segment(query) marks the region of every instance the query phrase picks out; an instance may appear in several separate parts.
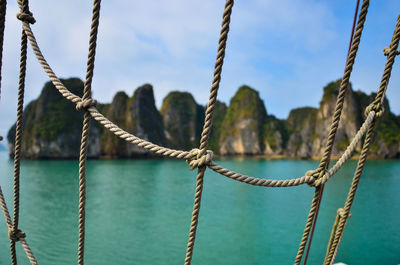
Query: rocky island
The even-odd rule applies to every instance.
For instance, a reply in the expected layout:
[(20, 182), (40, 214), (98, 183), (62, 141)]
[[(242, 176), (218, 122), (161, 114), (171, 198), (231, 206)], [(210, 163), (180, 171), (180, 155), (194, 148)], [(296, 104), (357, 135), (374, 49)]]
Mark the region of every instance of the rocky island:
[[(214, 117), (214, 122), (208, 147), (218, 155), (238, 155), (299, 158), (319, 158), (322, 154), (335, 106), (340, 80), (328, 84), (323, 89), (323, 96), (318, 108), (304, 107), (291, 110), (287, 120), (279, 119), (268, 113), (263, 101), (256, 90), (248, 86), (241, 86), (230, 101), (229, 106), (217, 101)], [(101, 113), (126, 131), (157, 144), (177, 149), (188, 150), (199, 145), (206, 107), (198, 104), (190, 93), (175, 91), (169, 93), (164, 99), (160, 111), (156, 108), (152, 85), (146, 84), (135, 90), (132, 97), (121, 91), (116, 94), (111, 103), (97, 105)], [(32, 159), (69, 159), (78, 158), (83, 114), (75, 109), (75, 105), (62, 97), (51, 82), (47, 82), (38, 99), (31, 101), (24, 110), (24, 131), (22, 145), (22, 157)], [(143, 149), (119, 139), (95, 121), (91, 123), (88, 157), (93, 158), (120, 158), (149, 157), (154, 156)], [(374, 94), (368, 95), (360, 91), (353, 91), (350, 85), (347, 91), (343, 112), (336, 138), (333, 155), (338, 156), (344, 151), (364, 120), (363, 110), (372, 101)], [(379, 158), (400, 158), (400, 117), (391, 113), (388, 102), (385, 98), (384, 106), (385, 112), (378, 122), (374, 142), (371, 148), (371, 156)], [(81, 96), (83, 89), (83, 83), (79, 78), (62, 79), (62, 83), (72, 92)], [(12, 158), (14, 149), (15, 125), (8, 132), (9, 153)], [(362, 148), (359, 144), (357, 152)]]

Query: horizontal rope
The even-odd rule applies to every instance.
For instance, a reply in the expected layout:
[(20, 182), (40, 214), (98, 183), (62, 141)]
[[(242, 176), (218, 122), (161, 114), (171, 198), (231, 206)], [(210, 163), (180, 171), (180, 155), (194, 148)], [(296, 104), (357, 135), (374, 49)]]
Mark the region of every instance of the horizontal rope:
[[(124, 140), (159, 155), (186, 160), (192, 169), (199, 168), (192, 222), (185, 264), (190, 264), (193, 251), (194, 239), (200, 205), (204, 173), (206, 166), (220, 174), (238, 181), (256, 186), (273, 187), (287, 187), (307, 184), (317, 187), (316, 194), (318, 194), (321, 185), (327, 182), (331, 176), (335, 174), (351, 156), (364, 134), (369, 130), (365, 141), (369, 146), (371, 126), (374, 122), (374, 118), (381, 116), (384, 110), (378, 111), (381, 104), (370, 105), (367, 109), (368, 114), (365, 121), (339, 160), (329, 171), (325, 171), (328, 166), (336, 132), (338, 128), (344, 100), (344, 94), (349, 81), (363, 26), (363, 20), (365, 20), (366, 10), (362, 8), (358, 25), (353, 44), (350, 50), (337, 102), (326, 149), (320, 163), (320, 167), (325, 170), (313, 170), (309, 171), (302, 177), (284, 180), (264, 179), (247, 176), (226, 169), (212, 161), (213, 157), (212, 151), (206, 150), (212, 122), (212, 115), (218, 90), (227, 35), (229, 28), (230, 16), (233, 0), (227, 0), (226, 7), (224, 13), (218, 52), (210, 98), (207, 109), (204, 127), (202, 133), (200, 149), (194, 149), (189, 152), (171, 149), (157, 145), (127, 132), (113, 123), (101, 114), (95, 107), (97, 102), (89, 97), (94, 64), (94, 53), (97, 35), (98, 17), (96, 23), (91, 23), (96, 32), (91, 31), (91, 38), (95, 35), (95, 39), (91, 41), (88, 64), (89, 73), (85, 83), (84, 97), (82, 98), (72, 93), (66, 88), (55, 74), (45, 59), (37, 43), (29, 24), (34, 24), (35, 20), (27, 7), (28, 1), (17, 0), (22, 12), (16, 16), (22, 21), (23, 30), (26, 35), (39, 62), (50, 79), (59, 92), (67, 99), (76, 104), (77, 110), (85, 110), (85, 123), (89, 125), (90, 115), (112, 133)], [(11, 219), (0, 187), (0, 202), (9, 230), (9, 236), (12, 241), (12, 250), (15, 254), (15, 242), (20, 241), (31, 263), (38, 264), (25, 240), (25, 234), (18, 229), (18, 210), (14, 209), (14, 224)], [(391, 49), (385, 48), (385, 53), (390, 57), (398, 56), (397, 46), (390, 45)], [(386, 88), (378, 90), (377, 99), (383, 99)], [(362, 153), (360, 160), (364, 164), (366, 157)], [(82, 133), (88, 135), (88, 126)], [(84, 162), (86, 160), (86, 150), (81, 148), (85, 154)], [(80, 170), (86, 168), (84, 164), (80, 166)], [(365, 0), (366, 6), (367, 8), (369, 0)], [(83, 265), (83, 253), (80, 260)], [(19, 203), (14, 203), (16, 209)], [(85, 219), (83, 214), (80, 221)], [(313, 207), (309, 213), (312, 214)], [(387, 83), (390, 76), (389, 72)]]
[(375, 117), (376, 113), (374, 111), (370, 111), (366, 119), (354, 138), (340, 158), (335, 164), (332, 168), (331, 168), (320, 178), (315, 181), (314, 186), (318, 186), (327, 182), (334, 174), (338, 172), (341, 167), (350, 159), (358, 143), (359, 143), (366, 132), (371, 125)]
[[(319, 185), (326, 182), (333, 174), (336, 173), (349, 158), (360, 138), (365, 132), (366, 129), (364, 125), (360, 130), (364, 130), (360, 133), (360, 131), (356, 134), (361, 136), (355, 139), (357, 142), (352, 141), (353, 145), (349, 146), (342, 157), (334, 167), (334, 173), (331, 174), (329, 172), (320, 180), (314, 183), (315, 179), (311, 176), (303, 176), (298, 178), (283, 180), (267, 179), (252, 177), (231, 171), (219, 165), (207, 158), (208, 167), (214, 171), (229, 178), (252, 185), (270, 187), (286, 187), (302, 185), (306, 183), (312, 185)], [(88, 110), (91, 116), (102, 125), (111, 132), (122, 139), (154, 153), (163, 156), (187, 160), (192, 160), (193, 156), (190, 152), (163, 147), (146, 140), (140, 138), (122, 129), (103, 115), (94, 107), (89, 107)], [(80, 97), (70, 92), (61, 82), (48, 64), (39, 48), (33, 33), (28, 23), (23, 23), (25, 32), (39, 62), (50, 79), (59, 92), (67, 99), (76, 104), (83, 104)], [(367, 118), (366, 122), (363, 122), (365, 126), (367, 121), (369, 125), (371, 120)], [(370, 113), (374, 113), (372, 110)]]
[(90, 107), (88, 110), (91, 116), (102, 125), (111, 132), (122, 139), (152, 152), (159, 155), (167, 156), (173, 158), (177, 158), (187, 160), (192, 158), (190, 152), (180, 150), (176, 150), (160, 146), (143, 139), (131, 134), (120, 128), (105, 117), (94, 107)]
[[(105, 117), (94, 107), (90, 107), (88, 110), (92, 117), (112, 133), (124, 140), (143, 148), (156, 154), (173, 158), (183, 159), (187, 160), (192, 158), (189, 152), (185, 151), (166, 148), (140, 138), (120, 128)], [(310, 176), (303, 176), (299, 178), (284, 180), (264, 179), (243, 175), (229, 170), (220, 166), (213, 162), (209, 163), (209, 168), (220, 174), (232, 179), (255, 186), (276, 187), (288, 187), (301, 185), (307, 183), (309, 184), (313, 182), (313, 178)], [(43, 68), (57, 89), (64, 97), (72, 102), (77, 103), (82, 102), (82, 99), (69, 91), (61, 82), (54, 73), (48, 64), (40, 50), (29, 24), (24, 23), (24, 28), (35, 54)], [(344, 162), (335, 166), (335, 173), (348, 159), (349, 151), (343, 158)], [(315, 184), (325, 183), (334, 173), (331, 175), (327, 175)], [(350, 153), (355, 149), (351, 147), (353, 149)]]
[(304, 176), (297, 178), (293, 179), (281, 180), (272, 179), (258, 178), (240, 174), (233, 171), (227, 169), (219, 165), (212, 161), (208, 166), (209, 168), (218, 173), (234, 180), (248, 184), (256, 186), (273, 187), (285, 187), (298, 186), (306, 183), (310, 183), (314, 182), (314, 178), (311, 176)]

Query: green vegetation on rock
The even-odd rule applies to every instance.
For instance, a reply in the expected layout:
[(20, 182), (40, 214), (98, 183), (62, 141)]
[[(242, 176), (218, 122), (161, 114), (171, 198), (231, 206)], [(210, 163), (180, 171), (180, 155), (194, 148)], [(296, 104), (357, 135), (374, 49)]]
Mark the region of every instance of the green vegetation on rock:
[(227, 108), (226, 104), (217, 100), (216, 105), (214, 111), (213, 122), (211, 130), (211, 132), (209, 140), (209, 149), (213, 150), (215, 153), (219, 154), (220, 147), (219, 140), (221, 135), (222, 127), (223, 122), (226, 114)]
[[(326, 84), (319, 108), (305, 107), (293, 109), (286, 120), (277, 119), (272, 115), (268, 115), (263, 101), (256, 90), (246, 85), (240, 87), (232, 98), (228, 107), (222, 102), (216, 102), (208, 148), (222, 155), (251, 155), (260, 154), (307, 158), (320, 155), (324, 150), (341, 79)], [(173, 91), (164, 98), (160, 111), (156, 109), (153, 88), (149, 83), (136, 89), (132, 97), (121, 91), (116, 94), (111, 104), (98, 104), (97, 108), (101, 113), (123, 129), (136, 136), (162, 146), (168, 146), (175, 149), (188, 150), (199, 146), (204, 119), (205, 108), (197, 103), (190, 93)], [(23, 117), (24, 132), (22, 142), (22, 157), (31, 158), (78, 158), (82, 126), (83, 113), (76, 110), (74, 104), (63, 98), (51, 82), (47, 82), (38, 98), (26, 105)], [(332, 155), (340, 155), (345, 150), (365, 118), (364, 109), (373, 101), (375, 94), (368, 95), (360, 91), (353, 92), (350, 85), (347, 92), (342, 115), (335, 141), (335, 146)], [(89, 157), (139, 157), (151, 155), (148, 151), (126, 142), (104, 128), (96, 122), (91, 122), (89, 140)], [(390, 112), (389, 102), (385, 98), (383, 106), (386, 112), (377, 121), (374, 141), (371, 145), (371, 156), (392, 158), (400, 157), (400, 117)], [(77, 78), (60, 80), (73, 93), (81, 97), (83, 89), (83, 82)], [(10, 129), (7, 137), (10, 144), (10, 153), (12, 157), (15, 132), (15, 125)], [(357, 148), (358, 153), (361, 148), (361, 143)]]
[(172, 148), (181, 148), (184, 150), (188, 150), (199, 146), (204, 117), (204, 110), (202, 106), (198, 105), (190, 93), (186, 92), (172, 91), (164, 98), (162, 106), (160, 110), (163, 120), (167, 140)]

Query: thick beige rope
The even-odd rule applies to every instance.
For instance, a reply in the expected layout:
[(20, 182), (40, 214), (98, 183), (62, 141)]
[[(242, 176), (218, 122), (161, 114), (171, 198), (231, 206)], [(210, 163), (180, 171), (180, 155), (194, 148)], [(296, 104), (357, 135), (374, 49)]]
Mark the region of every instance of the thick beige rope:
[[(356, 28), (350, 50), (347, 56), (346, 64), (339, 91), (337, 98), (335, 110), (334, 112), (330, 130), (327, 141), (326, 147), (318, 168), (316, 171), (319, 176), (322, 177), (324, 172), (328, 166), (336, 134), (339, 124), (341, 114), (343, 107), (346, 90), (349, 85), (350, 78), (357, 53), (360, 42), (369, 5), (369, 0), (363, 0)], [(300, 264), (304, 253), (304, 248), (308, 240), (311, 228), (318, 212), (318, 205), (322, 198), (322, 193), (320, 189), (316, 189), (314, 194), (313, 201), (306, 223), (306, 224), (298, 251), (295, 260), (296, 265)], [(314, 199), (317, 202), (314, 204)]]
[[(375, 121), (369, 128), (366, 137), (359, 161), (353, 179), (350, 190), (343, 209), (342, 217), (339, 221), (336, 229), (335, 227), (335, 234), (333, 242), (328, 247), (328, 254), (325, 259), (324, 265), (328, 265), (334, 261), (334, 256), (338, 249), (340, 240), (344, 231), (344, 228), (351, 209), (360, 180), (372, 140), (372, 137), (374, 130)], [(395, 52), (398, 48), (400, 39), (400, 13), (399, 13), (390, 46), (390, 52), (387, 58), (383, 75), (381, 81), (380, 87), (374, 102), (366, 110), (372, 112), (378, 110), (382, 112), (381, 108), (390, 77), (392, 70), (396, 54)]]
[(85, 219), (86, 185), (86, 166), (90, 125), (91, 116), (88, 108), (96, 104), (96, 101), (91, 99), (91, 87), (94, 70), (94, 65), (97, 42), (97, 37), (99, 22), (101, 0), (94, 0), (93, 6), (93, 10), (89, 44), (86, 79), (84, 85), (84, 93), (81, 102), (78, 102), (77, 106), (77, 110), (85, 110), (84, 114), (79, 161), (79, 228), (78, 251), (78, 265), (84, 265)]
[(188, 241), (185, 260), (185, 265), (190, 265), (192, 259), (199, 214), (201, 203), (201, 198), (203, 186), (203, 179), (206, 168), (204, 164), (209, 162), (212, 158), (207, 152), (208, 140), (210, 135), (213, 116), (219, 85), (221, 78), (222, 67), (223, 65), (225, 53), (226, 43), (228, 36), (230, 20), (231, 15), (234, 2), (233, 0), (226, 0), (225, 7), (223, 14), (222, 27), (220, 33), (219, 42), (213, 79), (210, 91), (210, 96), (205, 115), (205, 120), (201, 138), (199, 151), (196, 159), (200, 160), (200, 162), (197, 175), (193, 209)]
[(354, 175), (351, 187), (340, 219), (335, 230), (335, 234), (334, 239), (330, 245), (330, 249), (327, 250), (328, 254), (325, 258), (324, 265), (328, 265), (330, 264), (334, 254), (337, 250), (339, 240), (342, 236), (347, 219), (350, 213), (350, 211), (358, 186), (366, 160), (368, 153), (370, 144), (372, 140), (372, 135), (374, 130), (374, 126), (371, 126), (368, 131), (357, 167), (356, 171)]
[[(84, 91), (84, 96), (80, 98), (69, 91), (56, 76), (46, 61), (37, 43), (29, 24), (35, 21), (32, 15), (27, 8), (27, 1), (17, 0), (22, 11), (17, 17), (23, 21), (23, 29), (39, 62), (48, 76), (58, 90), (63, 96), (77, 105), (77, 110), (85, 110), (82, 137), (80, 163), (80, 200), (79, 211), (80, 215), (79, 224), (80, 225), (78, 255), (78, 263), (83, 265), (84, 233), (85, 178), (85, 167), (87, 152), (87, 138), (89, 130), (89, 121), (91, 116), (106, 128), (117, 136), (127, 141), (157, 154), (186, 160), (192, 169), (198, 168), (197, 178), (192, 218), (186, 255), (185, 264), (191, 264), (200, 208), (204, 174), (207, 166), (226, 177), (252, 185), (271, 187), (286, 187), (300, 185), (306, 183), (316, 188), (310, 211), (299, 249), (295, 264), (300, 263), (312, 224), (317, 210), (322, 191), (321, 187), (331, 176), (337, 172), (350, 157), (355, 147), (367, 130), (366, 144), (370, 141), (369, 132), (373, 130), (374, 118), (382, 113), (382, 103), (391, 71), (385, 71), (376, 101), (367, 109), (368, 115), (366, 120), (340, 159), (328, 172), (325, 169), (330, 159), (330, 155), (343, 106), (345, 91), (349, 83), (351, 73), (361, 36), (369, 4), (368, 0), (363, 1), (355, 35), (348, 57), (345, 70), (340, 89), (326, 148), (318, 169), (310, 172), (299, 178), (284, 180), (262, 179), (251, 177), (230, 171), (212, 162), (213, 156), (212, 152), (207, 150), (214, 109), (218, 91), (229, 28), (230, 16), (232, 11), (233, 1), (227, 0), (225, 7), (213, 80), (211, 85), (209, 102), (207, 106), (204, 126), (199, 149), (194, 149), (190, 152), (166, 148), (137, 137), (121, 129), (106, 118), (95, 109), (96, 101), (90, 95), (94, 64), (97, 30), (100, 6), (100, 1), (94, 1), (92, 27), (89, 48), (88, 65)], [(397, 53), (397, 46), (390, 45), (386, 51), (390, 68), (393, 64), (394, 57)], [(0, 203), (8, 226), (12, 224), (0, 187)], [(19, 240), (29, 256), (31, 252), (25, 240), (22, 236)], [(17, 228), (12, 230), (11, 236), (15, 238), (22, 233)], [(340, 220), (334, 234), (340, 234), (341, 221)], [(336, 238), (331, 243), (332, 249), (335, 249), (334, 244), (338, 244)], [(32, 264), (37, 264), (35, 260), (30, 258)]]
[[(12, 220), (7, 207), (2, 190), (0, 185), (0, 206), (3, 212), (7, 227), (9, 227), (8, 228), (10, 232), (13, 228)], [(28, 258), (30, 261), (32, 265), (38, 265), (38, 264), (25, 238), (24, 237), (20, 237), (19, 240), (20, 241), (23, 248), (26, 253)]]
[(371, 111), (368, 115), (362, 126), (361, 126), (356, 135), (336, 164), (320, 178), (314, 175), (315, 170), (309, 172), (303, 176), (298, 178), (285, 180), (281, 180), (261, 178), (257, 178), (245, 175), (231, 171), (217, 164), (213, 161), (209, 162), (208, 167), (218, 173), (234, 180), (257, 186), (272, 187), (288, 187), (301, 185), (306, 183), (312, 186), (319, 186), (323, 184), (329, 180), (329, 178), (339, 171), (339, 170), (351, 156), (355, 149), (357, 144), (359, 143), (369, 127), (372, 123), (375, 116), (375, 112)]
[[(5, 0), (0, 0), (0, 100), (1, 98), (1, 85), (2, 71), (2, 67), (3, 49), (4, 37), (5, 21), (6, 13), (7, 1)], [(0, 141), (2, 140), (2, 136), (0, 136)]]
[[(194, 156), (190, 152), (172, 149), (160, 146), (140, 138), (120, 128), (105, 117), (94, 107), (89, 107), (88, 110), (93, 118), (111, 132), (122, 139), (152, 152), (158, 155), (167, 156), (173, 158), (183, 159), (189, 161), (198, 159)], [(83, 103), (82, 99), (69, 91), (61, 82), (46, 61), (39, 47), (32, 31), (28, 24), (23, 28), (27, 33), (30, 42), (34, 52), (39, 62), (42, 66), (52, 82), (59, 91), (65, 98), (78, 105)], [(305, 176), (299, 180), (295, 179), (286, 181), (291, 184), (286, 184), (280, 180), (271, 184), (264, 183), (262, 184), (257, 181), (262, 179), (254, 178), (234, 172), (230, 171), (219, 166), (212, 164), (212, 169), (219, 173), (223, 174), (224, 176), (244, 182), (253, 185), (280, 187), (299, 185), (312, 182), (310, 178)], [(246, 179), (246, 181), (240, 179)]]
[[(18, 90), (17, 115), (14, 157), (14, 201), (13, 224), (9, 232), (10, 244), (11, 262), (13, 265), (17, 265), (17, 259), (15, 245), (16, 242), (25, 237), (25, 233), (21, 232), (18, 227), (19, 223), (20, 189), (20, 173), (21, 151), (23, 128), (23, 107), (24, 101), (25, 79), (26, 71), (27, 49), (27, 37), (24, 31), (22, 29), (21, 37), (20, 68)], [(28, 4), (28, 0), (23, 0), (21, 7), (21, 13), (17, 14), (17, 18), (26, 23), (34, 23), (34, 19), (31, 19), (32, 16), (29, 10)]]
[(278, 180), (274, 179), (258, 178), (240, 174), (233, 171), (227, 169), (219, 165), (214, 162), (212, 162), (207, 166), (214, 171), (224, 176), (234, 180), (252, 185), (256, 186), (273, 187), (289, 187), (296, 186), (304, 184), (310, 184), (314, 182), (314, 178), (310, 175), (306, 175), (298, 178), (285, 180)]
[(372, 124), (376, 115), (375, 111), (371, 111), (368, 115), (366, 119), (361, 127), (345, 151), (333, 167), (328, 170), (322, 177), (317, 179), (313, 185), (316, 186), (322, 185), (328, 181), (330, 177), (337, 173), (342, 166), (350, 159), (357, 145), (362, 139), (362, 138), (368, 129)]
[[(329, 241), (326, 255), (328, 255), (332, 245), (335, 235), (340, 219), (343, 218), (344, 209), (343, 208), (339, 208), (337, 211), (337, 215), (332, 229)], [(336, 250), (331, 261), (329, 265), (332, 265), (336, 256), (338, 248), (336, 248)], [(339, 241), (339, 245), (342, 238), (343, 237), (340, 237)], [(349, 214), (348, 218), (352, 217), (351, 216), (351, 214)], [(345, 226), (346, 224), (348, 222), (345, 222)]]

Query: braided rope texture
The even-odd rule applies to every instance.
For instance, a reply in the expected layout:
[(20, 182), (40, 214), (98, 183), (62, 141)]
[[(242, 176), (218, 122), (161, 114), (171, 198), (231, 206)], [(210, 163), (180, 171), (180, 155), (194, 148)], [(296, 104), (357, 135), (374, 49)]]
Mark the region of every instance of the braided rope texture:
[(193, 208), (186, 253), (184, 264), (186, 265), (190, 265), (192, 259), (200, 209), (203, 186), (204, 174), (206, 170), (206, 166), (205, 165), (210, 163), (212, 156), (207, 152), (208, 140), (211, 132), (211, 128), (214, 110), (221, 77), (222, 68), (224, 60), (226, 44), (228, 36), (230, 20), (231, 15), (234, 2), (233, 0), (226, 0), (218, 45), (214, 74), (210, 91), (209, 101), (206, 109), (204, 125), (200, 141), (200, 147), (196, 157), (197, 161), (192, 162), (192, 168), (195, 166), (199, 166), (196, 181), (196, 185)]
[[(84, 119), (83, 123), (79, 164), (79, 222), (78, 264), (84, 264), (85, 209), (86, 191), (86, 165), (90, 119), (93, 118), (111, 132), (122, 139), (159, 155), (185, 160), (192, 169), (198, 168), (192, 216), (186, 253), (185, 264), (191, 264), (199, 216), (204, 179), (204, 174), (207, 167), (220, 174), (237, 181), (252, 185), (268, 187), (288, 187), (306, 184), (316, 187), (303, 235), (296, 258), (295, 264), (300, 264), (312, 225), (318, 208), (324, 185), (343, 165), (351, 156), (356, 146), (366, 133), (366, 137), (352, 185), (341, 217), (335, 228), (324, 265), (332, 262), (342, 235), (358, 185), (367, 156), (373, 133), (375, 121), (382, 113), (382, 102), (386, 91), (395, 57), (398, 53), (398, 44), (400, 36), (400, 15), (397, 21), (396, 28), (389, 48), (385, 50), (387, 61), (379, 90), (374, 101), (367, 110), (368, 114), (366, 119), (340, 159), (329, 171), (325, 169), (328, 165), (343, 106), (345, 91), (349, 84), (350, 77), (360, 41), (369, 4), (368, 0), (363, 1), (353, 41), (349, 52), (343, 77), (338, 96), (326, 147), (318, 169), (307, 172), (304, 176), (298, 178), (282, 180), (251, 177), (225, 169), (214, 162), (212, 152), (207, 149), (215, 105), (220, 82), (233, 4), (234, 0), (227, 0), (225, 4), (214, 72), (199, 149), (194, 149), (189, 152), (171, 149), (157, 145), (124, 131), (101, 114), (96, 108), (96, 100), (91, 98), (91, 86), (93, 77), (97, 35), (99, 23), (100, 7), (100, 0), (94, 0), (92, 22), (90, 34), (88, 58), (84, 94), (82, 98), (72, 93), (64, 86), (45, 59), (41, 51), (30, 26), (35, 20), (29, 9), (27, 0), (17, 0), (21, 11), (16, 17), (22, 21), (21, 54), (20, 73), (17, 112), (16, 147), (14, 161), (14, 223), (11, 218), (0, 186), (0, 203), (9, 231), (11, 242), (12, 264), (17, 264), (13, 257), (13, 250), (15, 255), (15, 241), (20, 242), (32, 264), (38, 264), (25, 238), (25, 234), (18, 229), (19, 203), (19, 185), (20, 151), (22, 129), (23, 97), (25, 82), (27, 40), (28, 40), (38, 61), (58, 91), (68, 100), (76, 104), (77, 110), (84, 111)], [(4, 31), (2, 27), (2, 17), (0, 17), (0, 30)], [(2, 10), (0, 5), (0, 16), (3, 16)]]
[[(323, 172), (328, 168), (337, 130), (339, 126), (340, 119), (344, 103), (346, 90), (350, 83), (350, 78), (355, 60), (358, 50), (369, 6), (369, 0), (363, 0), (357, 24), (356, 28), (347, 57), (346, 64), (339, 91), (337, 98), (336, 105), (332, 120), (331, 127), (329, 132), (325, 150), (316, 173), (320, 178), (324, 176)], [(318, 214), (320, 202), (321, 202), (323, 193), (318, 189), (316, 189), (314, 194), (313, 201), (306, 223), (300, 243), (300, 244), (294, 264), (300, 264), (304, 253), (304, 248), (308, 241), (310, 233), (310, 228), (314, 226)], [(314, 199), (318, 201), (314, 204)]]
[[(3, 49), (4, 38), (5, 20), (6, 13), (7, 1), (5, 0), (0, 0), (0, 100), (1, 98), (1, 86), (2, 68)], [(0, 141), (2, 140), (0, 135)]]
[[(333, 235), (332, 243), (328, 246), (327, 253), (324, 261), (324, 265), (329, 265), (333, 263), (342, 237), (347, 220), (350, 214), (350, 210), (354, 200), (355, 196), (362, 174), (373, 137), (375, 120), (373, 120), (367, 131), (364, 143), (358, 163), (352, 182), (341, 216), (336, 228), (334, 224), (332, 231)], [(400, 13), (397, 19), (397, 21), (390, 46), (389, 56), (388, 54), (384, 71), (378, 93), (373, 103), (369, 106), (370, 113), (381, 108), (388, 84), (394, 62), (400, 39)]]
[(84, 263), (85, 224), (86, 186), (86, 168), (90, 122), (91, 117), (88, 108), (95, 105), (97, 103), (95, 100), (91, 100), (91, 87), (93, 78), (95, 57), (97, 42), (97, 37), (99, 22), (101, 0), (95, 0), (93, 6), (93, 10), (89, 44), (86, 79), (84, 85), (84, 91), (82, 99), (83, 100), (76, 105), (77, 110), (85, 110), (84, 115), (81, 142), (79, 161), (79, 213), (78, 222), (79, 226), (78, 241), (78, 264), (83, 265)]

